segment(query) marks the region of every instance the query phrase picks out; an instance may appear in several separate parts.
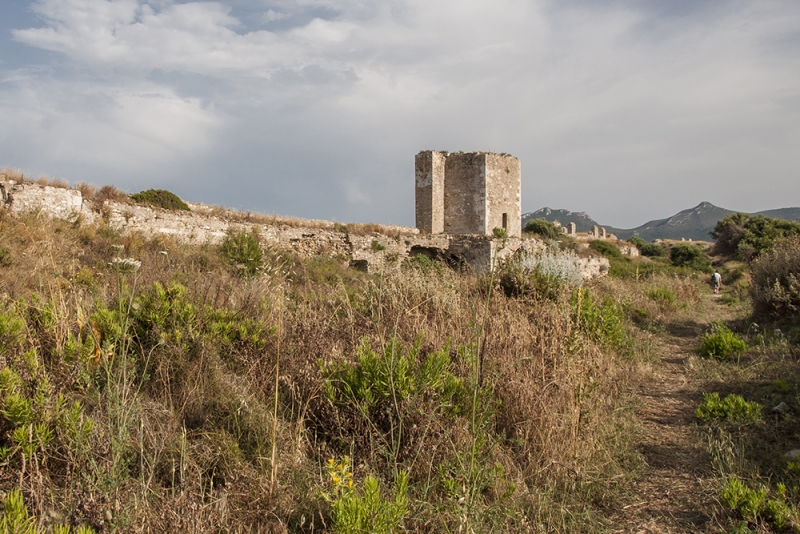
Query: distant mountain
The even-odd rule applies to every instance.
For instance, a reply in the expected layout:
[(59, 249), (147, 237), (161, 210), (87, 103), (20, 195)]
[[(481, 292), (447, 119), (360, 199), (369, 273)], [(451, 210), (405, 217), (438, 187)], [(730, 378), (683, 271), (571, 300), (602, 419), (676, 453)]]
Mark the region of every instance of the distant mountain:
[(769, 210), (754, 213), (754, 215), (763, 215), (769, 217), (778, 218), (788, 220), (800, 220), (800, 208), (783, 208), (779, 209)]
[[(708, 202), (702, 202), (694, 208), (683, 210), (669, 218), (650, 221), (638, 227), (631, 229), (621, 229), (605, 226), (606, 230), (621, 239), (626, 239), (635, 235), (649, 241), (656, 239), (677, 239), (710, 240), (709, 232), (713, 229), (718, 221), (734, 211), (718, 207)], [(570, 222), (575, 222), (577, 231), (582, 232), (590, 231), (593, 225), (603, 226), (592, 219), (588, 214), (581, 212), (576, 213), (565, 210), (556, 210), (548, 208), (544, 208), (523, 215), (523, 227), (529, 219), (544, 218), (549, 221), (557, 221), (566, 226)], [(790, 220), (800, 219), (800, 208), (782, 208), (763, 211), (751, 214)]]
[(570, 221), (576, 223), (576, 231), (581, 232), (587, 232), (591, 230), (594, 225), (601, 226), (584, 212), (573, 212), (561, 209), (553, 209), (545, 207), (534, 212), (527, 213), (522, 215), (522, 226), (524, 227), (528, 221), (540, 218), (543, 218), (551, 222), (559, 221), (563, 226), (567, 226)]

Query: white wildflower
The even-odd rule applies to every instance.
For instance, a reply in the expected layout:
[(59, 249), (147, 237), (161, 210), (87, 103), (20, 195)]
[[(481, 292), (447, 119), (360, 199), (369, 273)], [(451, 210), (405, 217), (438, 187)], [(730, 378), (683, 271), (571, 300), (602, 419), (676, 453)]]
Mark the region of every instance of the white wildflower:
[(141, 261), (137, 260), (133, 258), (113, 258), (109, 265), (114, 269), (121, 273), (129, 273), (136, 272), (141, 266)]

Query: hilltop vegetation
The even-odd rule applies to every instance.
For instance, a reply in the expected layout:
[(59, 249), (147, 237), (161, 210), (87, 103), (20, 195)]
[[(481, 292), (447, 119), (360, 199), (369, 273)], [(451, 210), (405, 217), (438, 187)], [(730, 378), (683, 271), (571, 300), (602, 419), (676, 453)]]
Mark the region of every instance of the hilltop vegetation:
[[(602, 225), (583, 212), (575, 212), (545, 208), (523, 215), (523, 226), (529, 221), (539, 218), (543, 218), (550, 222), (559, 221), (563, 226), (575, 221), (578, 232), (589, 232), (594, 224), (599, 227), (605, 226), (606, 230), (621, 239), (627, 239), (635, 236), (648, 241), (659, 239), (667, 240), (684, 238), (699, 241), (708, 240), (717, 223), (725, 218), (737, 215), (734, 211), (719, 207), (707, 202), (703, 202), (693, 208), (683, 210), (668, 218), (649, 221), (635, 228), (625, 229)], [(787, 221), (800, 220), (800, 207), (770, 210), (742, 215)]]

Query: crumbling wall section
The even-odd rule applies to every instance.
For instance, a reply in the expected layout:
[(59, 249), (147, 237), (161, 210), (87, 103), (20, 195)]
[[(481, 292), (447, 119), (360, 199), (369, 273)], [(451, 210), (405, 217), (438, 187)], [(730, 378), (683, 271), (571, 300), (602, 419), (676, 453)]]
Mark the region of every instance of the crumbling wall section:
[(482, 153), (453, 153), (446, 156), (445, 163), (444, 200), (444, 232), (448, 234), (467, 234), (486, 235), (486, 155)]
[(62, 219), (74, 219), (83, 213), (83, 200), (80, 191), (36, 184), (18, 184), (13, 181), (1, 181), (0, 186), (0, 192), (3, 204), (7, 209), (19, 212), (39, 212), (45, 215)]

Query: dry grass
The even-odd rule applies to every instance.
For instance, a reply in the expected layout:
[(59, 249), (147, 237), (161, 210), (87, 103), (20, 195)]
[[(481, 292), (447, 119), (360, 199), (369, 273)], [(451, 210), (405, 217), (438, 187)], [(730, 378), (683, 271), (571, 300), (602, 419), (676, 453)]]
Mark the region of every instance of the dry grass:
[(6, 166), (7, 167), (0, 168), (0, 177), (5, 177), (4, 180), (12, 180), (18, 183), (24, 183), (25, 179), (24, 175), (22, 171), (18, 169), (14, 169)]
[[(56, 414), (44, 419), (58, 438), (23, 461), (19, 452), (0, 463), (0, 490), (21, 487), (43, 525), (52, 520), (46, 511), (107, 531), (146, 532), (322, 532), (328, 529), (330, 504), (322, 496), (329, 484), (321, 467), (329, 457), (353, 456), (356, 483), (375, 473), (388, 485), (400, 468), (409, 472), (411, 508), (404, 525), (411, 531), (430, 532), (471, 528), (477, 531), (537, 531), (540, 523), (553, 533), (602, 529), (595, 509), (613, 505), (635, 457), (622, 404), (629, 363), (591, 340), (575, 321), (567, 293), (556, 300), (506, 298), (491, 281), (442, 270), (406, 269), (382, 276), (359, 273), (328, 259), (303, 260), (281, 251), (269, 251), (267, 275), (245, 280), (228, 272), (215, 247), (194, 247), (137, 234), (122, 236), (103, 225), (77, 227), (64, 223), (0, 218), (0, 235), (8, 251), (9, 264), (0, 265), (0, 312), (23, 318), (27, 335), (7, 348), (0, 366), (12, 368), (23, 378), (25, 395), (42, 390), (53, 414), (60, 410), (53, 399), (81, 400), (84, 418), (95, 426), (82, 442)], [(353, 365), (363, 340), (380, 352), (394, 338), (405, 348), (420, 342), (415, 368), (426, 355), (445, 348), (451, 360), (448, 370), (463, 381), (465, 393), (451, 409), (437, 404), (434, 390), (400, 399), (366, 417), (351, 403), (337, 404), (325, 395), (326, 364)], [(108, 266), (114, 257), (134, 257), (143, 263), (136, 274), (120, 275)], [(276, 423), (277, 482), (271, 483), (272, 423)], [(280, 354), (278, 419), (273, 414), (275, 368)], [(119, 317), (101, 310), (125, 308), (135, 297), (137, 306)], [(11, 445), (9, 422), (3, 421), (0, 445)], [(159, 298), (156, 284), (177, 289), (165, 300)], [(86, 353), (74, 354), (74, 339), (89, 343)], [(130, 328), (130, 337), (114, 332), (114, 323)], [(24, 355), (35, 348), (36, 367)]]

